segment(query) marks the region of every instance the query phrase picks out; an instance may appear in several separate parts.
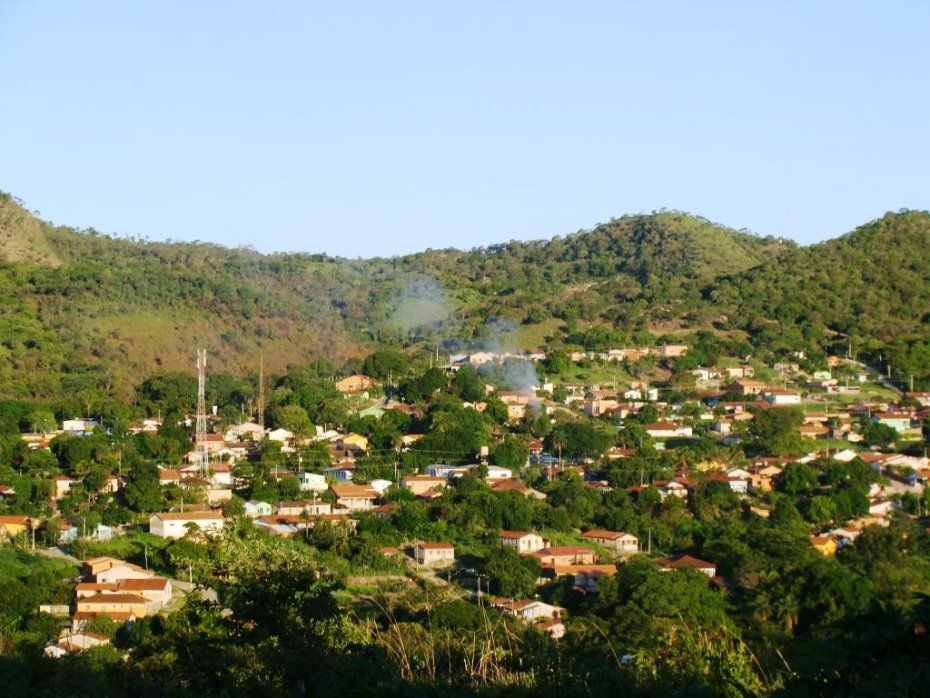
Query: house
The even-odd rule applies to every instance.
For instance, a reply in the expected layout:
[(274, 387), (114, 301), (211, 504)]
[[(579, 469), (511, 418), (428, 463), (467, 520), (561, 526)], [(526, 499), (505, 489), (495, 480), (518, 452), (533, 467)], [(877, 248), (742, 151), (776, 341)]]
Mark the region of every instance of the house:
[(544, 548), (532, 554), (539, 559), (541, 564), (552, 565), (593, 564), (597, 557), (595, 552), (584, 546), (571, 545), (569, 546), (552, 546)]
[(349, 462), (345, 462), (322, 469), (321, 473), (324, 477), (332, 477), (338, 482), (351, 482), (353, 478), (355, 465)]
[(617, 555), (629, 555), (637, 553), (639, 549), (639, 541), (637, 537), (629, 533), (597, 529), (593, 529), (581, 534), (585, 538)]
[(418, 496), (425, 494), (431, 491), (444, 489), (448, 484), (448, 477), (439, 476), (417, 475), (419, 476), (406, 476), (401, 479), (399, 484), (401, 489), (408, 490)]
[(699, 571), (709, 577), (716, 577), (716, 564), (704, 561), (689, 555), (677, 555), (672, 557), (656, 559), (655, 561), (659, 566), (662, 571), (669, 571), (679, 569), (691, 569)]
[(454, 548), (451, 544), (443, 542), (426, 542), (424, 543), (416, 543), (414, 547), (414, 555), (418, 564), (425, 565), (449, 565), (454, 563)]
[(329, 488), (325, 476), (321, 473), (298, 472), (297, 477), (301, 491), (309, 491), (322, 492)]
[(762, 399), (774, 406), (781, 406), (792, 405), (801, 403), (801, 394), (794, 391), (773, 389), (766, 388), (761, 394)]
[(336, 382), (335, 386), (338, 391), (345, 395), (366, 393), (370, 388), (372, 384), (372, 380), (369, 376), (361, 374), (355, 374), (346, 377)]
[(244, 503), (244, 511), (245, 515), (253, 519), (263, 516), (271, 515), (273, 512), (273, 508), (271, 504), (267, 502), (256, 500), (251, 500)]
[(163, 538), (183, 538), (188, 532), (188, 527), (192, 526), (208, 534), (215, 534), (222, 530), (225, 522), (222, 513), (205, 510), (204, 512), (170, 512), (153, 514), (149, 520), (150, 534)]
[(560, 608), (540, 601), (528, 599), (520, 599), (499, 604), (498, 606), (503, 612), (527, 621), (534, 621), (538, 619), (555, 619), (559, 618), (562, 612)]
[(54, 499), (57, 501), (63, 498), (69, 494), (71, 489), (76, 485), (80, 484), (81, 481), (76, 479), (61, 475), (62, 476), (56, 476), (53, 481), (55, 488)]
[(154, 611), (156, 605), (140, 595), (129, 593), (100, 593), (77, 600), (76, 605), (77, 613), (95, 615), (128, 614), (137, 618), (142, 618)]
[(659, 356), (663, 358), (677, 358), (682, 356), (687, 353), (689, 347), (686, 345), (673, 345), (665, 345), (656, 349)]
[(755, 380), (745, 379), (735, 381), (726, 388), (727, 392), (734, 393), (741, 395), (760, 395), (766, 388), (765, 383)]
[(331, 488), (337, 498), (337, 503), (350, 511), (368, 510), (374, 507), (375, 500), (379, 498), (378, 492), (366, 485), (346, 484), (334, 484)]
[(0, 533), (4, 534), (7, 538), (13, 538), (27, 532), (30, 528), (31, 521), (29, 517), (22, 515), (0, 515)]
[(358, 434), (352, 433), (341, 438), (338, 443), (340, 444), (345, 451), (367, 452), (368, 448), (368, 439), (364, 436)]
[(280, 428), (268, 432), (268, 440), (281, 443), (287, 442), (293, 439), (294, 433), (286, 429)]
[(167, 485), (179, 485), (181, 481), (181, 476), (178, 470), (174, 469), (163, 469), (159, 471), (159, 484), (164, 486)]
[(565, 625), (557, 618), (554, 618), (546, 620), (540, 620), (535, 623), (535, 627), (541, 631), (546, 633), (556, 640), (561, 639), (564, 635), (566, 631)]
[(892, 512), (901, 508), (901, 504), (893, 500), (881, 499), (870, 500), (869, 513), (871, 515), (881, 517), (888, 517)]
[(104, 584), (115, 583), (129, 579), (142, 579), (154, 577), (154, 573), (141, 567), (125, 561), (108, 557), (98, 557), (85, 560), (82, 565), (82, 575), (85, 580)]
[(651, 437), (658, 439), (684, 437), (690, 437), (694, 434), (692, 427), (679, 425), (671, 422), (661, 421), (647, 425), (646, 430)]
[(489, 483), (493, 492), (503, 492), (512, 491), (525, 496), (541, 500), (546, 498), (545, 494), (527, 486), (520, 480), (513, 478), (507, 478), (493, 481)]
[(811, 536), (810, 540), (813, 547), (824, 556), (831, 556), (835, 554), (837, 550), (837, 546), (836, 542), (832, 537), (822, 536)]
[(899, 433), (911, 430), (911, 415), (903, 413), (890, 412), (880, 412), (873, 415), (871, 419), (873, 423), (881, 424), (893, 428)]
[[(278, 502), (275, 513), (280, 516), (300, 516), (304, 513), (314, 516), (324, 515), (332, 513), (332, 505), (322, 500), (306, 500), (294, 502)], [(268, 514), (272, 514), (269, 510)]]
[(543, 549), (547, 542), (540, 536), (534, 532), (511, 531), (502, 530), (499, 534), (499, 541), (502, 546), (510, 548), (514, 550), (519, 554), (528, 554), (536, 552)]
[(748, 494), (750, 481), (748, 477), (743, 477), (728, 475), (714, 474), (705, 478), (705, 482), (721, 481), (727, 484), (733, 492), (740, 494)]
[(123, 579), (116, 582), (106, 583), (99, 582), (93, 583), (83, 582), (77, 584), (75, 589), (78, 600), (101, 594), (116, 594), (125, 593), (138, 595), (160, 608), (168, 604), (172, 597), (172, 587), (169, 579), (151, 576), (152, 577)]
[(614, 576), (617, 571), (616, 565), (578, 565), (565, 568), (556, 566), (555, 571), (558, 576), (563, 576), (570, 573), (573, 577), (574, 586), (586, 593), (596, 593), (599, 581), (605, 577)]
[(225, 441), (236, 441), (249, 440), (254, 442), (260, 441), (264, 438), (265, 434), (264, 428), (256, 422), (247, 421), (230, 427), (225, 436)]
[(486, 481), (502, 480), (512, 478), (513, 474), (513, 470), (497, 465), (487, 465), (486, 468), (487, 472)]
[(63, 431), (70, 434), (83, 434), (84, 432), (91, 431), (96, 427), (100, 425), (99, 421), (91, 418), (72, 418), (74, 419), (64, 420), (62, 426)]
[(468, 359), (469, 363), (475, 366), (483, 365), (498, 360), (498, 355), (491, 352), (477, 352), (469, 355)]
[(107, 636), (87, 631), (73, 632), (65, 631), (56, 641), (45, 646), (44, 655), (50, 658), (60, 658), (69, 654), (77, 654), (93, 647), (110, 644), (110, 640)]

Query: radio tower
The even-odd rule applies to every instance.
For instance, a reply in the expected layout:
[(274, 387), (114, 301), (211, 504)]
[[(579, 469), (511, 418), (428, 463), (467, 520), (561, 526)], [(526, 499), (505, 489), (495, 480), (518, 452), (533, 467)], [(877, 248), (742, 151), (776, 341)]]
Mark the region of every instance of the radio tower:
[(257, 403), (257, 422), (264, 432), (265, 422), (264, 416), (265, 406), (265, 392), (263, 366), (263, 356), (260, 355), (260, 364), (259, 379)]
[(201, 475), (205, 477), (209, 475), (209, 458), (206, 439), (207, 429), (207, 420), (205, 394), (206, 366), (206, 350), (198, 350), (197, 366), (198, 372), (198, 392), (196, 424), (195, 462)]

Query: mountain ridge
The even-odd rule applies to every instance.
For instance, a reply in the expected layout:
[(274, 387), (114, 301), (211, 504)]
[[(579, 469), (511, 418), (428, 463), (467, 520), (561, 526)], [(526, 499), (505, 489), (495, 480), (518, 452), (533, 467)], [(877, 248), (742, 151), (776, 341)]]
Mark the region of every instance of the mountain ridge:
[(834, 348), (844, 334), (865, 352), (891, 351), (922, 371), (923, 319), (930, 311), (917, 290), (930, 288), (930, 275), (921, 255), (930, 234), (930, 213), (906, 211), (887, 214), (839, 238), (808, 246), (724, 227), (693, 215), (670, 211), (625, 216), (570, 235), (543, 240), (515, 241), (466, 250), (429, 250), (405, 256), (353, 260), (308, 253), (263, 253), (200, 242), (153, 242), (106, 236), (49, 224), (33, 216), (8, 194), (0, 196), (0, 230), (5, 234), (0, 274), (0, 396), (21, 397), (52, 394), (69, 384), (106, 383), (124, 391), (155, 371), (188, 370), (195, 346), (208, 346), (217, 370), (250, 374), (261, 353), (271, 371), (303, 363), (318, 355), (346, 358), (378, 346), (421, 347), (476, 345), (487, 341), (493, 322), (504, 321), (518, 338), (557, 347), (583, 343), (586, 329), (606, 328), (618, 342), (643, 332), (708, 330), (745, 339), (767, 351)]

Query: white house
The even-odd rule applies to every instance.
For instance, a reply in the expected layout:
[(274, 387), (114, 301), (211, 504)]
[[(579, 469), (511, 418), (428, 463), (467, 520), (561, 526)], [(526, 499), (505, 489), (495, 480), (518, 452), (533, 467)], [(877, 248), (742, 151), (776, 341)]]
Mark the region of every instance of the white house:
[(75, 418), (63, 421), (62, 430), (70, 434), (77, 434), (91, 430), (100, 425), (97, 420), (89, 418)]
[(254, 519), (263, 516), (270, 515), (274, 512), (271, 504), (267, 502), (255, 500), (245, 501), (244, 508), (245, 515)]
[(294, 434), (287, 429), (279, 428), (268, 433), (268, 440), (283, 443), (289, 441), (294, 437)]
[(170, 512), (153, 514), (149, 519), (150, 533), (162, 538), (182, 538), (187, 534), (189, 525), (193, 525), (208, 534), (216, 534), (224, 528), (224, 519), (222, 513), (209, 511), (210, 512)]
[(322, 492), (329, 488), (325, 476), (320, 473), (298, 472), (297, 477), (301, 491), (311, 491)]
[(622, 555), (631, 555), (639, 552), (639, 539), (631, 533), (594, 529), (581, 534), (587, 539), (609, 550), (615, 554)]
[(798, 392), (786, 390), (766, 389), (761, 394), (762, 399), (772, 405), (779, 406), (792, 405), (801, 403), (801, 396)]
[(426, 542), (415, 544), (414, 549), (415, 558), (418, 563), (424, 565), (448, 565), (454, 563), (454, 548), (451, 544), (443, 542)]
[(499, 534), (499, 541), (502, 546), (510, 548), (514, 550), (519, 554), (529, 554), (540, 550), (546, 547), (546, 542), (542, 537), (537, 534), (532, 532), (512, 531), (502, 530)]

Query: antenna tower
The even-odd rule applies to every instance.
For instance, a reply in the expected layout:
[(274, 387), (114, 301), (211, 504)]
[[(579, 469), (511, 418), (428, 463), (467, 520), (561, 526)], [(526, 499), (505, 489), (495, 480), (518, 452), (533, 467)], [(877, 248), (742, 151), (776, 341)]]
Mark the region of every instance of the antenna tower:
[(197, 403), (195, 461), (201, 475), (207, 476), (209, 469), (209, 458), (206, 439), (207, 431), (207, 420), (205, 394), (206, 368), (206, 349), (198, 350), (197, 364), (198, 374), (198, 396)]

